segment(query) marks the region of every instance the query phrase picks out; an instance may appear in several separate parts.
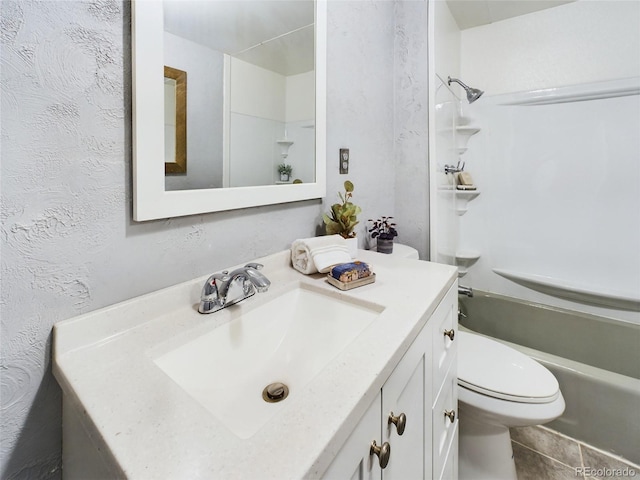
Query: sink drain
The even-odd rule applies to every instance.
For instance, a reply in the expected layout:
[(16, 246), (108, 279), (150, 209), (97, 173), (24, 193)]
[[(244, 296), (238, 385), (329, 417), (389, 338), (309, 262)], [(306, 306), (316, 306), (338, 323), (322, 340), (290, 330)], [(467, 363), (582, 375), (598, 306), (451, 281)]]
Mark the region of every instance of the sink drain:
[(279, 402), (283, 400), (288, 396), (289, 392), (289, 388), (284, 384), (280, 382), (275, 382), (270, 384), (265, 387), (262, 393), (263, 400), (269, 403), (275, 403)]

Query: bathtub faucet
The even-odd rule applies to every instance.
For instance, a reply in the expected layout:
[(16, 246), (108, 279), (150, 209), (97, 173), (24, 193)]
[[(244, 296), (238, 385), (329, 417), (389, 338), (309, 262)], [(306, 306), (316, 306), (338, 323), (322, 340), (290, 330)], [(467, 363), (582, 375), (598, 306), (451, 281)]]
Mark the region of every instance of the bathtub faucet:
[(473, 297), (473, 288), (460, 285), (458, 287), (458, 294), (460, 295), (464, 295), (468, 297)]
[(257, 292), (263, 292), (267, 291), (270, 285), (268, 278), (258, 271), (263, 265), (255, 263), (250, 263), (231, 272), (225, 271), (211, 275), (206, 281), (202, 290), (200, 305), (198, 311), (201, 313), (212, 313), (239, 302), (253, 295)]

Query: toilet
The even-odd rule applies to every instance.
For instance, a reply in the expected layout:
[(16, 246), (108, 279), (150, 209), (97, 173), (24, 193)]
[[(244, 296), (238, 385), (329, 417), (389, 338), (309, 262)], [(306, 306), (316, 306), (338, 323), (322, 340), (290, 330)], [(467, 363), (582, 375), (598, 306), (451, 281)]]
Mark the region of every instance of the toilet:
[(458, 387), (459, 437), (459, 479), (480, 480), (517, 480), (509, 428), (542, 424), (555, 419), (563, 413), (565, 405), (557, 380), (549, 370), (523, 353), (489, 338), (464, 331), (458, 331)]
[[(537, 425), (549, 422), (561, 416), (566, 406), (557, 381), (553, 374), (543, 366), (523, 353), (487, 337), (466, 331), (458, 331), (455, 336), (458, 343), (458, 403), (459, 427), (459, 480), (517, 480), (509, 428)], [(393, 254), (407, 258), (418, 259), (418, 251), (410, 247), (395, 243)]]

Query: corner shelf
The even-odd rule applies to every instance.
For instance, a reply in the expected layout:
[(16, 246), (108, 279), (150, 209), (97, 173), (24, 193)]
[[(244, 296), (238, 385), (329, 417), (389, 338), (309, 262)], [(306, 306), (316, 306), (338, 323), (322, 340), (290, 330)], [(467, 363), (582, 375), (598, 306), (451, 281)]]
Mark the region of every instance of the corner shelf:
[(475, 135), (481, 130), (480, 128), (466, 125), (456, 126), (456, 131), (458, 142), (457, 148), (466, 150), (467, 144), (471, 136)]
[(455, 255), (455, 263), (458, 267), (458, 276), (462, 277), (468, 273), (468, 269), (476, 263), (481, 256), (480, 252), (472, 251), (458, 251)]
[(283, 138), (276, 141), (276, 143), (280, 146), (281, 152), (281, 156), (283, 160), (287, 158), (289, 149), (294, 142), (290, 140), (286, 139)]
[(468, 208), (468, 203), (480, 195), (481, 192), (478, 190), (461, 190), (455, 189), (456, 201), (456, 212), (458, 216), (462, 216), (467, 212)]

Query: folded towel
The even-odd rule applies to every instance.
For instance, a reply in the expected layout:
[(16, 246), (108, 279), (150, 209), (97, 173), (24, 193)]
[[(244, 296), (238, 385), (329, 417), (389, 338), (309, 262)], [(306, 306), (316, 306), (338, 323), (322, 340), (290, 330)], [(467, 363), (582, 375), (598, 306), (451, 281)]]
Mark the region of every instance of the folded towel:
[(349, 251), (344, 238), (339, 235), (329, 235), (304, 239), (299, 239), (293, 242), (291, 248), (291, 258), (293, 267), (302, 273), (306, 274), (310, 274), (318, 272), (325, 273), (329, 271), (330, 267), (336, 264), (350, 262), (351, 258)]

